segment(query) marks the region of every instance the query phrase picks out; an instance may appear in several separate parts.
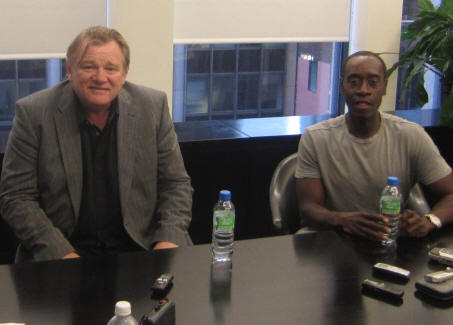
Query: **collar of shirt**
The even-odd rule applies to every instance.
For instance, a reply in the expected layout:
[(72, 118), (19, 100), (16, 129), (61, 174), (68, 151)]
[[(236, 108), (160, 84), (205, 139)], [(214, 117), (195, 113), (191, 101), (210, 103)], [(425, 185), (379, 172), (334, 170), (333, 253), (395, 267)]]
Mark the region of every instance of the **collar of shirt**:
[[(79, 100), (77, 98), (78, 108), (77, 113), (79, 125), (81, 128), (84, 127), (91, 127), (95, 128), (98, 132), (102, 133), (102, 131), (98, 130), (98, 128), (89, 121), (84, 113), (83, 114), (82, 106)], [(109, 109), (109, 114), (106, 126), (110, 125), (113, 120), (119, 116), (118, 102), (117, 98), (113, 100)]]

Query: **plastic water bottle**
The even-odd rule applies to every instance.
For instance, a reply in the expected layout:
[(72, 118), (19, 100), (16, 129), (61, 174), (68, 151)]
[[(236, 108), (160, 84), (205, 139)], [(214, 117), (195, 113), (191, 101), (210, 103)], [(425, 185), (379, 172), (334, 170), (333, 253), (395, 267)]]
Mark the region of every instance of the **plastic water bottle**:
[(387, 186), (383, 190), (380, 199), (380, 214), (387, 217), (389, 220), (387, 226), (389, 226), (391, 230), (386, 239), (381, 242), (383, 246), (387, 247), (396, 248), (396, 241), (398, 237), (399, 233), (399, 219), (402, 209), (402, 197), (401, 192), (399, 188), (399, 181), (398, 177), (388, 177)]
[(107, 325), (138, 325), (138, 323), (136, 319), (131, 315), (131, 306), (129, 302), (127, 301), (118, 301), (115, 305), (115, 316), (114, 316), (108, 321)]
[(221, 262), (231, 262), (231, 257), (233, 250), (235, 215), (235, 211), (233, 203), (231, 201), (231, 192), (227, 190), (221, 190), (219, 193), (219, 201), (215, 204), (213, 214), (213, 234), (212, 245), (213, 261), (214, 263)]

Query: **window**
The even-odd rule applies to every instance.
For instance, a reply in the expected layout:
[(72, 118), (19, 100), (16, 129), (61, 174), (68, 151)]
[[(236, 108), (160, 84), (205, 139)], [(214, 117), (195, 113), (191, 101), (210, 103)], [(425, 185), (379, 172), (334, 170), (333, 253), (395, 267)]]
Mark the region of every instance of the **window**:
[(4, 125), (10, 125), (15, 113), (15, 103), (18, 99), (37, 91), (54, 85), (65, 78), (65, 70), (62, 65), (63, 60), (57, 59), (53, 59), (45, 60), (41, 59), (39, 60), (6, 60), (0, 61), (0, 123)]
[(336, 114), (338, 103), (338, 92), (331, 91), (331, 87), (338, 87), (338, 73), (342, 43), (279, 43), (249, 44), (222, 44), (174, 45), (174, 74), (173, 119), (176, 122), (198, 120), (212, 120), (297, 115), (325, 115), (329, 117)]
[(318, 66), (318, 62), (316, 61), (310, 61), (309, 63), (308, 90), (312, 92), (316, 92), (317, 90), (317, 84)]

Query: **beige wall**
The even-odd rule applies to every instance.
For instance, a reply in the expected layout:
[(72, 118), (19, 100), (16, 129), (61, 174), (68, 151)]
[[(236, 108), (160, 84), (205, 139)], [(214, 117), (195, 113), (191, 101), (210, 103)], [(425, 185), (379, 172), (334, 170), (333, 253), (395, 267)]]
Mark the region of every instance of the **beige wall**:
[(125, 37), (129, 44), (131, 49), (131, 62), (129, 74), (127, 80), (140, 84), (162, 90), (166, 92), (169, 100), (170, 113), (171, 111), (173, 63), (173, 0), (110, 0), (110, 5), (109, 26), (116, 29)]

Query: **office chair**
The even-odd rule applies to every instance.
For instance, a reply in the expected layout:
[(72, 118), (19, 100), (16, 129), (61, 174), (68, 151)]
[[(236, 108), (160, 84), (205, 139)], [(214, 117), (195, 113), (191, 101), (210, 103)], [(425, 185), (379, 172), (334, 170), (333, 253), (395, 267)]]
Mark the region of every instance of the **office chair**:
[(406, 207), (416, 212), (421, 216), (425, 215), (431, 211), (430, 207), (426, 199), (422, 189), (419, 183), (418, 183), (413, 186), (413, 187), (410, 192), (409, 196), (406, 202)]
[[(271, 182), (269, 195), (273, 224), (278, 233), (285, 234), (291, 234), (297, 232), (301, 227), (297, 204), (296, 189), (296, 181), (294, 175), (297, 162), (297, 153), (294, 153), (282, 160), (275, 169)], [(406, 207), (415, 211), (421, 216), (429, 212), (430, 208), (418, 182), (411, 190), (408, 200), (406, 202)]]
[(294, 153), (282, 160), (278, 165), (274, 171), (270, 186), (270, 204), (273, 222), (274, 226), (279, 233), (286, 234), (295, 233), (300, 228), (300, 224), (296, 194), (296, 183), (294, 175), (297, 161), (297, 153)]

